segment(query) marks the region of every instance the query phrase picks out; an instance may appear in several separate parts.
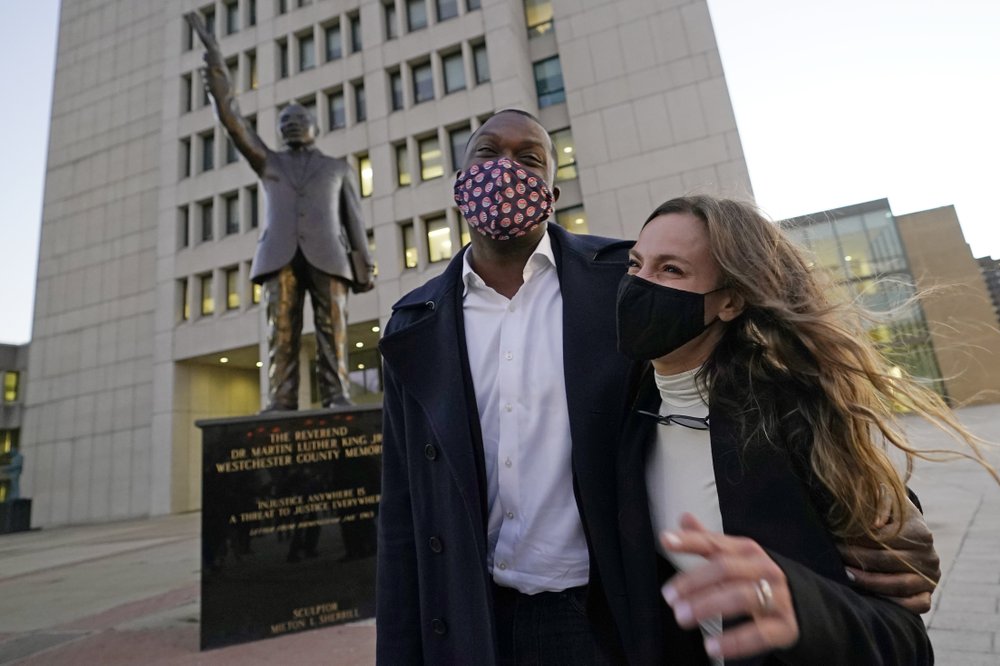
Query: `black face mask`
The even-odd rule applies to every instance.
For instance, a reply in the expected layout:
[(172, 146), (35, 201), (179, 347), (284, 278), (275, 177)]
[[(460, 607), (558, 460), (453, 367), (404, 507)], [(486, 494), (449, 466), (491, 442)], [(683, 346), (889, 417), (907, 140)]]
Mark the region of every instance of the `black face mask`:
[(634, 275), (625, 275), (620, 282), (617, 297), (617, 328), (618, 352), (634, 360), (652, 360), (670, 353), (696, 337), (709, 327), (704, 322), (704, 306), (705, 296), (725, 288), (721, 287), (702, 294), (675, 289), (644, 280)]

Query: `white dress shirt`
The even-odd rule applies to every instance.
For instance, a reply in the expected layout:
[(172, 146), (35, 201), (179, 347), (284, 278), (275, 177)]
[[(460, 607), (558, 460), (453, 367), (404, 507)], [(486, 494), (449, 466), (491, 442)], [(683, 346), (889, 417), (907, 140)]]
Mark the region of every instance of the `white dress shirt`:
[(589, 559), (582, 523), (573, 490), (570, 429), (564, 377), (562, 299), (550, 239), (547, 232), (525, 265), (522, 285), (511, 300), (487, 286), (471, 267), (466, 252), (463, 272), (466, 345), (481, 425), (484, 448), (488, 506), (488, 567), (496, 583), (528, 594), (562, 590), (588, 583)]

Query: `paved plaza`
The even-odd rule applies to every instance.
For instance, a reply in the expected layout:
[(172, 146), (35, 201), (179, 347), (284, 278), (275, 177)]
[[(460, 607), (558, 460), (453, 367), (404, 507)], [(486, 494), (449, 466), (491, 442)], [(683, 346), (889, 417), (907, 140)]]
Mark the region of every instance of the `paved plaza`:
[[(140, 664), (147, 666), (170, 664), (332, 664), (349, 666), (374, 663), (374, 628), (370, 622), (313, 631), (201, 653), (198, 647), (200, 540), (198, 534), (201, 514), (193, 513), (138, 521), (46, 529), (0, 537), (0, 665), (85, 664)], [(962, 461), (945, 464), (919, 464), (911, 484), (921, 497), (942, 558), (944, 575), (932, 612), (927, 617), (939, 665), (1000, 665), (1000, 490), (985, 472), (971, 463)], [(985, 437), (1000, 441), (1000, 406), (961, 409), (961, 420)], [(908, 420), (914, 440), (924, 448), (940, 439), (928, 426)], [(993, 463), (1000, 466), (1000, 449), (988, 452)]]

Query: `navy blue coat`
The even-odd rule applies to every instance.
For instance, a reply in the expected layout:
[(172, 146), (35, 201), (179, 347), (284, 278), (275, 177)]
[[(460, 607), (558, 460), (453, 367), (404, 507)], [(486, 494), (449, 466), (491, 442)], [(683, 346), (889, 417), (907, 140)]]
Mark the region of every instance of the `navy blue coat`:
[[(933, 663), (933, 653), (922, 618), (885, 599), (861, 594), (849, 586), (839, 552), (823, 518), (831, 498), (812, 477), (809, 465), (808, 427), (795, 410), (779, 406), (794, 404), (779, 393), (759, 403), (786, 415), (773, 443), (758, 437), (745, 442), (738, 435), (738, 426), (725, 410), (710, 407), (712, 457), (724, 533), (752, 538), (760, 544), (784, 571), (795, 606), (801, 639), (793, 649), (739, 662), (749, 664), (821, 664), (828, 666), (895, 664), (910, 666)], [(612, 606), (631, 664), (708, 664), (700, 632), (680, 630), (659, 592), (663, 581), (677, 572), (655, 552), (645, 482), (645, 464), (658, 427), (654, 419), (634, 413), (626, 421), (617, 460), (621, 549), (603, 548), (596, 553), (603, 569), (624, 571), (629, 611), (622, 615), (622, 604)], [(634, 409), (657, 412), (661, 398), (649, 371), (640, 383)]]
[[(384, 375), (384, 436), (382, 494), (378, 521), (377, 616), (377, 657), (379, 664), (495, 664), (496, 654), (491, 581), (487, 568), (485, 473), (479, 420), (465, 345), (460, 252), (442, 274), (397, 302), (380, 345)], [(629, 363), (616, 353), (615, 308), (617, 285), (624, 272), (628, 243), (570, 234), (553, 224), (549, 228), (562, 293), (564, 369), (571, 430), (574, 487), (591, 554), (591, 610), (599, 616), (608, 603), (602, 596), (598, 572), (591, 533), (614, 534), (616, 519), (614, 477), (615, 445), (622, 425)], [(623, 590), (620, 571), (610, 571), (607, 576), (610, 588)], [(598, 625), (613, 631), (611, 619)]]

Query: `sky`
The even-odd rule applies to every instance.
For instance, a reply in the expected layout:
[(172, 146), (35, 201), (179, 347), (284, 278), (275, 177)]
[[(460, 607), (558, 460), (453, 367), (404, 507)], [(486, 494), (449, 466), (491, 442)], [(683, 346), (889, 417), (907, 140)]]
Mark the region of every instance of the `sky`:
[[(708, 0), (756, 201), (775, 220), (887, 197), (896, 215), (954, 204), (973, 255), (1000, 257), (1000, 216), (994, 202), (1000, 176), (1000, 21), (1000, 0)], [(0, 162), (0, 342), (21, 343), (30, 340), (58, 17), (58, 0), (0, 1), (0, 90), (5, 91), (0, 113), (7, 159)]]

